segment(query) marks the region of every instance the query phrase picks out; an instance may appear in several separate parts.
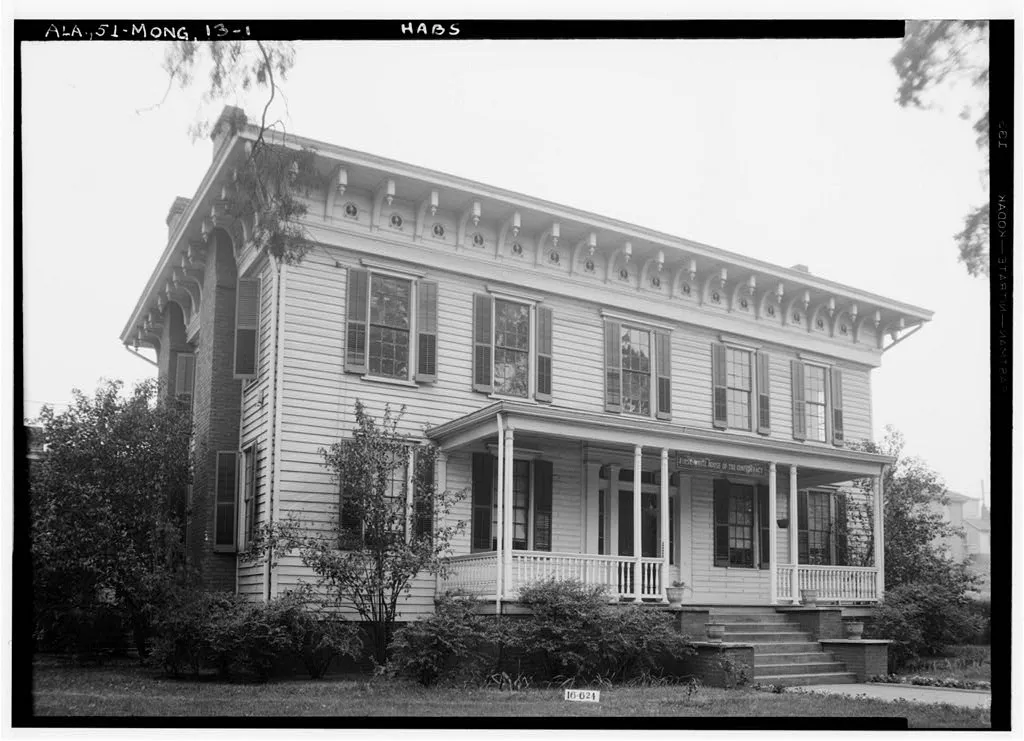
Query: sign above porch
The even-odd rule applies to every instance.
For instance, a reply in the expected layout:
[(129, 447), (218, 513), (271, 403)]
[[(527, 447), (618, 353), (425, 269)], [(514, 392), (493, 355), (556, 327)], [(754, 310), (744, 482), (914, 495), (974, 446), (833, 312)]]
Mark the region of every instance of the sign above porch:
[(768, 467), (766, 463), (758, 461), (742, 460), (696, 455), (685, 453), (681, 453), (676, 456), (676, 469), (725, 474), (733, 474), (754, 477), (763, 477), (768, 475)]

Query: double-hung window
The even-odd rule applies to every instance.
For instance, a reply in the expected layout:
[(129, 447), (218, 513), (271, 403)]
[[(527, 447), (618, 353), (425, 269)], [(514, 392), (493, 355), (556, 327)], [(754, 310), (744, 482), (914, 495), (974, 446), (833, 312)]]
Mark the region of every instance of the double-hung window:
[(771, 557), (768, 538), (771, 524), (768, 520), (768, 486), (733, 483), (725, 479), (715, 479), (713, 491), (714, 538), (714, 565), (725, 567), (767, 568)]
[[(513, 461), (512, 474), (511, 510), (505, 516), (512, 520), (512, 549), (520, 550), (552, 551), (552, 465), (550, 461), (517, 459)], [(472, 468), (472, 495), (471, 546), (473, 551), (496, 550), (499, 529), (497, 491), (498, 493), (497, 459), (489, 453), (473, 453)]]
[(371, 264), (370, 268), (350, 268), (348, 274), (346, 310), (345, 370), (371, 378), (409, 382), (431, 382), (436, 380), (437, 346), (437, 283), (420, 279), (419, 274), (410, 274)]
[(394, 538), (407, 540), (433, 536), (433, 457), (411, 445), (404, 448), (388, 462), (386, 470), (366, 470), (363, 482), (347, 480), (340, 482), (340, 548), (355, 549), (371, 540)]
[(540, 401), (550, 401), (552, 380), (552, 309), (539, 303), (536, 297), (511, 295), (491, 290), (485, 294), (475, 294), (473, 306), (473, 389), (485, 393), (514, 398), (533, 398)]
[(728, 343), (714, 343), (712, 348), (713, 408), (713, 426), (723, 429), (751, 430), (755, 428), (759, 434), (770, 434), (770, 356), (765, 351)]
[(671, 336), (667, 328), (657, 327), (606, 312), (602, 312), (605, 322), (605, 411), (666, 419), (671, 419)]
[(831, 441), (835, 445), (842, 445), (844, 441), (842, 373), (839, 367), (793, 359), (791, 366), (793, 401), (793, 435), (794, 439), (821, 442)]
[(829, 565), (833, 563), (833, 498), (831, 492), (813, 491), (798, 491), (798, 564)]

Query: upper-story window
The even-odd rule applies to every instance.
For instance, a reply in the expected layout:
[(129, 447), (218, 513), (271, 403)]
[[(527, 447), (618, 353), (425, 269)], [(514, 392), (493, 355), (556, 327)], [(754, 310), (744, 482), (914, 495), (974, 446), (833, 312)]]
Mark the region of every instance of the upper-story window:
[(427, 382), (436, 380), (437, 312), (437, 283), (383, 269), (370, 270), (350, 268), (348, 274), (345, 371), (365, 374), (369, 378)]
[(473, 390), (496, 395), (517, 398), (532, 398), (542, 401), (550, 401), (552, 392), (552, 309), (538, 304), (536, 297), (513, 295), (493, 292), (485, 294), (475, 294), (473, 308)]
[(749, 430), (751, 426), (751, 394), (752, 390), (751, 351), (727, 348), (726, 355), (727, 389), (727, 411), (728, 427)]
[(825, 368), (818, 366), (807, 364), (804, 369), (805, 413), (806, 436), (808, 440), (824, 442), (826, 438), (826, 393)]
[(622, 408), (625, 412), (647, 416), (650, 416), (651, 394), (651, 335), (650, 331), (623, 326), (621, 346), (622, 378)]
[(649, 417), (653, 415), (660, 419), (671, 419), (671, 340), (668, 331), (629, 321), (605, 313), (605, 410)]
[(830, 441), (835, 445), (842, 445), (844, 441), (842, 373), (840, 368), (793, 359), (791, 366), (793, 397), (793, 435), (795, 439), (822, 442)]
[(496, 394), (526, 398), (529, 394), (530, 375), (529, 370), (531, 307), (527, 304), (495, 299), (494, 304), (494, 367), (493, 390)]
[(764, 351), (723, 343), (715, 343), (712, 348), (713, 408), (713, 426), (723, 429), (751, 430), (756, 422), (757, 433), (770, 435), (770, 356)]
[(370, 282), (370, 332), (368, 348), (368, 370), (371, 375), (393, 378), (407, 379), (409, 374), (412, 281), (384, 275), (372, 275)]

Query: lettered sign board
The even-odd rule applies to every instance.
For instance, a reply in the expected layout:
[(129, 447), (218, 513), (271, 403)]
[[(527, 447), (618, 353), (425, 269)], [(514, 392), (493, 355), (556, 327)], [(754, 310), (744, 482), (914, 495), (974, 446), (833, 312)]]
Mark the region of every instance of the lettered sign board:
[(565, 701), (591, 702), (600, 702), (600, 691), (596, 690), (565, 689)]

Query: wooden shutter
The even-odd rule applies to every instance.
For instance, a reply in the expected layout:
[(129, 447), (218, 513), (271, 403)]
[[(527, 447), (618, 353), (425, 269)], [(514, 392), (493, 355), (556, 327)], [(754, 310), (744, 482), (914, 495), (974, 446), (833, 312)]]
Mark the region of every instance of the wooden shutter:
[(727, 372), (726, 349), (725, 345), (715, 342), (712, 346), (713, 405), (713, 427), (725, 429), (728, 425), (727, 390)]
[(433, 501), (435, 468), (433, 456), (419, 451), (414, 451), (414, 466), (415, 476), (414, 481), (430, 482), (426, 487), (417, 487), (414, 492), (414, 530), (413, 534), (415, 538), (433, 538)]
[(836, 367), (831, 367), (831, 392), (833, 445), (842, 446), (844, 442), (843, 415), (842, 386), (842, 373), (840, 368)]
[(729, 554), (729, 496), (730, 486), (728, 481), (724, 479), (715, 479), (713, 493), (714, 527), (714, 549), (713, 554), (715, 566), (729, 566), (730, 561)]
[(621, 326), (619, 322), (606, 320), (605, 325), (605, 377), (606, 381), (605, 410), (611, 412), (621, 412)]
[(671, 336), (668, 332), (655, 331), (657, 362), (657, 407), (656, 418), (666, 420), (671, 419)]
[(541, 551), (552, 551), (552, 510), (553, 488), (553, 469), (551, 461), (537, 460), (533, 462), (534, 484), (534, 550)]
[(472, 467), (472, 509), (471, 532), (471, 551), (483, 551), (492, 550), (492, 538), (491, 533), (493, 490), (495, 459), (488, 453), (474, 453)]
[(368, 306), (369, 274), (367, 270), (358, 268), (348, 268), (346, 323), (346, 341), (344, 371), (364, 374), (368, 372), (367, 360)]
[(550, 307), (540, 306), (537, 310), (537, 358), (536, 389), (535, 398), (540, 401), (552, 401), (552, 325), (553, 313)]
[(847, 566), (852, 565), (849, 550), (849, 524), (847, 496), (841, 493), (835, 497), (835, 521), (834, 526), (835, 564)]
[(491, 337), (493, 304), (491, 296), (487, 294), (474, 294), (473, 327), (473, 390), (489, 393), (493, 391), (492, 372), (492, 341)]
[(759, 552), (760, 568), (765, 569), (769, 568), (771, 558), (770, 543), (770, 535), (771, 529), (774, 525), (769, 518), (769, 488), (764, 485), (758, 485), (756, 489), (759, 538)]
[(806, 432), (804, 377), (804, 364), (798, 360), (791, 360), (792, 389), (792, 416), (793, 438), (799, 440), (806, 440)]
[(236, 378), (254, 378), (257, 371), (257, 340), (259, 320), (260, 288), (259, 280), (238, 280), (236, 295), (234, 374)]
[(765, 435), (770, 434), (770, 354), (763, 352), (757, 352), (757, 381), (758, 407), (757, 432)]
[(675, 526), (676, 517), (675, 519), (676, 500), (674, 496), (670, 496), (669, 501), (669, 561), (670, 565), (676, 565)]
[(798, 564), (809, 564), (808, 505), (808, 494), (805, 490), (798, 492), (798, 516), (797, 520), (798, 534)]
[(236, 528), (237, 524), (236, 513), (238, 469), (238, 451), (218, 451), (216, 455), (215, 496), (215, 521), (214, 526), (215, 534), (214, 547), (220, 550), (230, 550), (236, 548)]
[(184, 353), (178, 352), (176, 362), (174, 390), (174, 396), (179, 397), (185, 396), (192, 397), (194, 386), (195, 356), (191, 353)]
[(432, 281), (418, 281), (417, 286), (418, 303), (417, 322), (417, 371), (414, 378), (418, 382), (436, 382), (437, 368), (437, 283)]
[(256, 446), (252, 446), (244, 452), (244, 516), (245, 546), (247, 547), (254, 541), (256, 533)]

